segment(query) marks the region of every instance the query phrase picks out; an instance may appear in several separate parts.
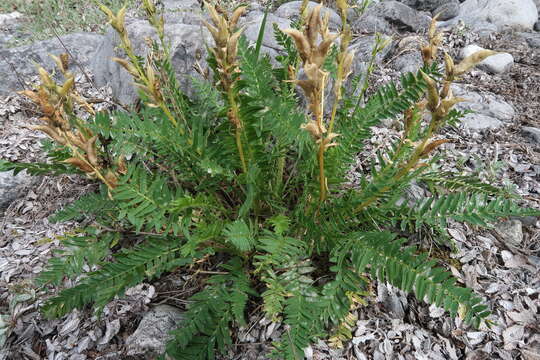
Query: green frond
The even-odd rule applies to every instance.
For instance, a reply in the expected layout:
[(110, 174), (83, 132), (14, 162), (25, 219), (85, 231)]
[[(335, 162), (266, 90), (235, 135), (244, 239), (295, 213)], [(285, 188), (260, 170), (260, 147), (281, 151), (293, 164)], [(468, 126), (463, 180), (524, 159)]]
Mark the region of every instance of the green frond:
[(246, 252), (250, 251), (254, 248), (255, 244), (255, 239), (249, 226), (242, 220), (238, 220), (234, 222), (229, 224), (225, 227), (224, 234), (226, 241), (232, 244), (238, 251), (242, 252)]
[(426, 254), (417, 255), (415, 246), (405, 247), (403, 239), (397, 241), (395, 235), (387, 232), (356, 233), (349, 239), (352, 243), (351, 250), (351, 264), (359, 274), (369, 268), (370, 273), (381, 281), (386, 281), (406, 292), (414, 291), (417, 298), (444, 308), (454, 317), (459, 314), (466, 323), (478, 326), (490, 313), (484, 305), (479, 305), (482, 300), (474, 295), (472, 290), (455, 285), (456, 280), (452, 277), (450, 273), (441, 268), (435, 266), (435, 261), (429, 260)]
[(130, 223), (134, 225), (136, 230), (140, 231), (143, 227), (151, 231), (161, 232), (165, 233), (171, 231), (177, 234), (180, 230), (179, 217), (179, 212), (170, 210), (178, 208), (174, 201), (183, 197), (180, 189), (173, 190), (168, 186), (166, 177), (151, 174), (141, 166), (130, 166), (128, 168), (128, 173), (120, 179), (118, 186), (114, 189), (113, 196), (117, 202), (119, 210), (117, 217), (120, 219), (127, 219)]
[(26, 170), (28, 174), (36, 176), (41, 175), (52, 175), (57, 176), (63, 174), (81, 174), (75, 167), (65, 164), (61, 163), (32, 163), (12, 162), (0, 159), (0, 172), (7, 171), (13, 171), (14, 175), (16, 175), (20, 172)]
[(92, 216), (109, 217), (114, 218), (114, 212), (116, 208), (114, 202), (110, 200), (105, 192), (107, 191), (102, 188), (102, 192), (96, 193), (90, 193), (83, 196), (72, 203), (67, 205), (63, 208), (50, 216), (48, 220), (52, 223), (56, 223), (74, 220), (80, 220)]
[(94, 228), (88, 228), (81, 232), (84, 235), (69, 235), (62, 239), (62, 245), (66, 248), (55, 251), (55, 256), (49, 260), (46, 269), (40, 273), (36, 279), (36, 283), (41, 286), (49, 284), (60, 286), (65, 278), (74, 279), (78, 276), (84, 273), (83, 268), (86, 266), (91, 267), (100, 263), (109, 253), (109, 249), (118, 242), (119, 237), (119, 233), (101, 232)]
[(503, 189), (485, 183), (476, 177), (467, 175), (459, 175), (449, 172), (431, 172), (420, 175), (418, 179), (431, 187), (439, 187), (445, 190), (452, 191), (460, 191), (471, 194), (473, 193), (480, 194), (509, 196), (508, 192)]
[(48, 318), (63, 316), (74, 309), (79, 309), (88, 304), (93, 303), (98, 310), (102, 309), (108, 302), (128, 288), (136, 285), (146, 279), (152, 279), (158, 277), (165, 272), (169, 271), (176, 267), (192, 263), (192, 258), (180, 258), (179, 253), (182, 244), (173, 238), (163, 240), (149, 239), (146, 243), (136, 246), (132, 249), (124, 251), (116, 256), (114, 262), (103, 262), (99, 270), (90, 273), (75, 286), (61, 291), (58, 295), (48, 299), (41, 309)]
[(484, 227), (488, 227), (499, 219), (512, 216), (540, 216), (540, 210), (531, 209), (520, 207), (513, 199), (509, 199), (502, 197), (493, 197), (480, 193), (474, 193), (470, 194), (463, 192), (455, 193), (427, 198), (418, 202), (414, 206), (403, 205), (394, 213), (393, 221), (396, 225), (400, 225), (402, 229), (409, 228), (418, 229), (425, 224), (442, 227), (443, 228), (447, 227), (447, 220), (452, 219), (456, 221), (465, 222), (475, 225)]
[(288, 238), (276, 233), (267, 232), (267, 234), (259, 238), (257, 248), (259, 252), (255, 257), (254, 265), (255, 267), (255, 273), (260, 273), (260, 276), (266, 287), (265, 291), (262, 293), (263, 301), (263, 308), (268, 318), (277, 320), (285, 305), (287, 297), (293, 294), (310, 297), (314, 296), (312, 289), (313, 279), (308, 275), (315, 270), (309, 258), (307, 258), (307, 248), (300, 242), (293, 238)]
[(310, 299), (300, 296), (293, 296), (286, 300), (285, 313), (285, 324), (289, 326), (284, 332), (280, 341), (276, 346), (276, 350), (274, 354), (285, 360), (300, 360), (304, 359), (304, 349), (317, 339), (324, 335), (324, 330), (318, 315), (317, 304), (310, 301)]
[(234, 258), (223, 267), (229, 274), (212, 276), (208, 281), (209, 285), (203, 290), (189, 299), (190, 304), (185, 314), (186, 318), (182, 327), (172, 332), (173, 340), (167, 344), (167, 354), (175, 359), (204, 360), (215, 359), (216, 351), (223, 352), (232, 342), (230, 327), (235, 321), (239, 324), (245, 325), (244, 314), (246, 305), (250, 295), (257, 295), (250, 286), (250, 281), (243, 268), (242, 261), (238, 258)]

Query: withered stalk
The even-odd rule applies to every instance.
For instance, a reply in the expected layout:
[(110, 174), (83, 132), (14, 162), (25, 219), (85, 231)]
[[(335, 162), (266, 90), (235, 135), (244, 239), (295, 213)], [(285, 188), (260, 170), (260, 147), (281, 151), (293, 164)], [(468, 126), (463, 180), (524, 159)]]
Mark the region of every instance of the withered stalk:
[[(329, 14), (321, 19), (320, 13), (323, 5), (318, 5), (308, 12), (305, 28), (301, 31), (294, 29), (287, 29), (282, 31), (292, 37), (303, 64), (303, 68), (308, 80), (288, 80), (301, 87), (307, 98), (308, 108), (313, 118), (301, 127), (309, 132), (319, 146), (317, 155), (319, 166), (319, 199), (322, 203), (327, 197), (327, 182), (325, 174), (324, 155), (327, 148), (337, 145), (331, 141), (339, 135), (326, 130), (324, 120), (324, 90), (328, 80), (328, 74), (323, 68), (324, 62), (333, 43), (340, 35), (330, 33), (328, 28)], [(343, 64), (347, 63), (344, 56)], [(341, 75), (345, 72), (343, 68)], [(319, 42), (319, 35), (322, 40)]]
[(237, 23), (246, 10), (246, 6), (238, 7), (229, 17), (226, 13), (220, 14), (215, 6), (205, 2), (205, 6), (211, 16), (212, 24), (203, 20), (203, 23), (212, 35), (216, 46), (210, 49), (216, 60), (219, 77), (219, 85), (226, 96), (229, 105), (228, 114), (228, 118), (235, 129), (235, 139), (243, 172), (247, 173), (248, 169), (248, 165), (244, 150), (242, 138), (243, 134), (243, 126), (236, 97), (235, 86), (240, 70), (237, 60), (238, 44), (239, 39), (244, 29), (237, 29)]
[[(99, 9), (107, 16), (112, 27), (118, 34), (120, 38), (121, 46), (129, 59), (129, 61), (119, 58), (113, 58), (113, 60), (123, 67), (136, 81), (136, 85), (154, 102), (148, 106), (159, 107), (175, 127), (178, 126), (177, 121), (168, 107), (164, 99), (161, 89), (160, 80), (155, 71), (151, 57), (147, 57), (146, 64), (146, 68), (140, 65), (132, 45), (125, 27), (125, 17), (127, 9), (127, 5), (123, 7), (115, 14), (105, 5), (98, 2)], [(152, 0), (143, 0), (143, 6), (149, 17), (151, 23), (155, 28), (162, 43), (164, 38), (164, 19), (156, 17), (156, 9)], [(184, 129), (179, 128), (180, 133), (184, 135)]]

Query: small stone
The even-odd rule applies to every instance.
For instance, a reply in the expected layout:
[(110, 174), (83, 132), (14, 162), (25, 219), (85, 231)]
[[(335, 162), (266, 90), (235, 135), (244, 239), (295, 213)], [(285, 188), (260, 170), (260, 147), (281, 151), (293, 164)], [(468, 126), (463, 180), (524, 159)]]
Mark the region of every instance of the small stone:
[(6, 172), (0, 172), (0, 212), (9, 206), (11, 202), (18, 198), (18, 197), (22, 196), (22, 190), (26, 187), (30, 185), (34, 182), (35, 178), (26, 173), (26, 171), (19, 173), (15, 176), (11, 170)]
[(516, 220), (510, 220), (499, 223), (495, 226), (495, 230), (497, 234), (510, 244), (515, 246), (519, 246), (523, 240), (522, 222)]
[(513, 28), (532, 29), (535, 23), (538, 19), (538, 14), (536, 6), (533, 0), (467, 0), (461, 3), (461, 9), (459, 18), (475, 30), (477, 29), (476, 24), (480, 22), (489, 22), (497, 26), (498, 31), (507, 28)]
[(504, 124), (499, 120), (485, 115), (479, 114), (467, 114), (463, 120), (462, 119), (462, 124), (467, 128), (473, 130), (479, 131), (486, 130), (495, 130), (501, 127)]
[(23, 14), (17, 11), (13, 12), (4, 14), (0, 14), (0, 26), (4, 27), (22, 19), (23, 15)]
[[(511, 68), (514, 63), (514, 59), (512, 55), (508, 53), (498, 53), (498, 54), (491, 56), (487, 58), (478, 65), (479, 67), (488, 72), (497, 74), (507, 72)], [(477, 45), (472, 44), (466, 47), (462, 51), (462, 57), (464, 58), (477, 52), (485, 49)]]
[(489, 130), (494, 130), (500, 128), (504, 123), (512, 121), (516, 112), (512, 105), (491, 93), (483, 92), (482, 93), (471, 91), (461, 85), (453, 84), (452, 89), (455, 96), (463, 97), (467, 101), (457, 104), (456, 109), (463, 111), (468, 111), (473, 113), (466, 114), (462, 121), (463, 126), (472, 130), (478, 131)]
[(454, 1), (449, 1), (448, 3), (444, 4), (443, 4), (438, 7), (433, 11), (433, 15), (435, 15), (439, 14), (439, 16), (438, 20), (443, 21), (449, 20), (454, 18), (458, 16), (460, 11), (460, 6), (459, 2), (456, 0)]
[[(277, 17), (288, 19), (294, 19), (298, 17), (302, 3), (302, 1), (291, 1), (283, 3), (273, 14)], [(328, 13), (329, 19), (329, 27), (332, 29), (338, 29), (341, 25), (341, 18), (332, 8), (323, 7), (320, 15), (326, 16)], [(306, 8), (311, 9), (320, 4), (313, 1), (309, 1)]]
[(538, 217), (532, 216), (525, 216), (521, 217), (511, 217), (512, 220), (517, 220), (521, 222), (523, 226), (527, 227), (531, 227), (535, 226), (538, 220)]
[(535, 49), (539, 49), (540, 47), (540, 33), (534, 32), (521, 32), (523, 33), (519, 33), (519, 36), (523, 38), (527, 43), (529, 47)]
[(538, 144), (540, 144), (540, 130), (539, 128), (531, 127), (523, 127), (522, 130), (523, 134)]
[(127, 355), (131, 356), (138, 355), (153, 356), (157, 356), (165, 351), (165, 347), (167, 342), (170, 338), (169, 332), (177, 328), (184, 318), (182, 311), (174, 307), (167, 305), (158, 305), (144, 315), (136, 331), (126, 339)]

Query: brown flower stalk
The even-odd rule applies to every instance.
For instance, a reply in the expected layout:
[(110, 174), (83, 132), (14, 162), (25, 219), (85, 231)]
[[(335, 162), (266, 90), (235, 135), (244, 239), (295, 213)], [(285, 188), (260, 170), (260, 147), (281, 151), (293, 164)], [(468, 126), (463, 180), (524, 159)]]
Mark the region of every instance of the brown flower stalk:
[[(429, 110), (430, 120), (422, 139), (415, 143), (415, 148), (409, 160), (398, 166), (402, 169), (395, 175), (395, 180), (399, 180), (413, 169), (426, 165), (420, 161), (426, 158), (441, 145), (450, 141), (446, 139), (433, 140), (433, 136), (446, 124), (447, 116), (455, 105), (466, 100), (462, 98), (453, 96), (451, 88), (452, 83), (486, 58), (498, 53), (490, 50), (482, 50), (465, 58), (457, 66), (449, 54), (445, 53), (445, 75), (441, 81), (437, 81), (422, 71), (420, 73), (427, 85), (426, 97), (412, 108), (407, 110), (404, 115), (405, 128), (400, 146), (412, 142), (409, 138), (411, 129), (422, 121), (424, 112)], [(436, 17), (433, 18), (428, 34), (429, 43), (421, 48), (423, 59), (426, 66), (431, 65), (436, 58), (444, 36), (436, 28)], [(377, 200), (379, 196), (375, 195), (358, 206), (356, 210), (361, 211)], [(390, 190), (390, 187), (385, 187), (379, 191), (383, 193)]]
[[(471, 55), (464, 59), (456, 66), (450, 54), (444, 53), (445, 65), (445, 73), (444, 77), (440, 83), (421, 71), (420, 72), (427, 85), (427, 94), (423, 104), (416, 105), (422, 108), (426, 108), (430, 113), (430, 122), (426, 133), (423, 139), (418, 146), (412, 158), (402, 171), (406, 173), (411, 169), (417, 167), (420, 160), (426, 157), (441, 145), (449, 141), (447, 140), (430, 140), (433, 136), (445, 123), (445, 119), (455, 105), (466, 100), (464, 98), (456, 97), (452, 94), (451, 87), (452, 83), (458, 78), (466, 73), (479, 63), (496, 52), (489, 50), (482, 50)], [(437, 16), (435, 16), (431, 23), (428, 35), (429, 44), (421, 49), (425, 65), (431, 65), (436, 58), (443, 36), (436, 28), (436, 22)]]
[(247, 172), (247, 163), (243, 148), (242, 137), (242, 122), (239, 112), (234, 86), (238, 78), (239, 71), (239, 66), (237, 60), (238, 42), (244, 28), (237, 29), (237, 25), (240, 18), (246, 10), (245, 6), (239, 7), (229, 16), (224, 12), (219, 13), (215, 6), (205, 2), (205, 6), (209, 13), (211, 18), (212, 24), (203, 20), (203, 23), (209, 31), (214, 39), (215, 46), (209, 50), (214, 56), (216, 60), (219, 79), (218, 85), (226, 95), (229, 104), (228, 118), (235, 129), (235, 138), (243, 171)]
[[(125, 26), (125, 18), (127, 6), (122, 7), (116, 15), (105, 5), (98, 3), (101, 11), (107, 16), (112, 27), (119, 34), (121, 47), (125, 52), (129, 60), (114, 57), (113, 60), (123, 67), (135, 80), (135, 85), (147, 96), (150, 101), (149, 106), (155, 107), (159, 107), (164, 113), (173, 125), (177, 126), (177, 121), (165, 101), (162, 92), (161, 80), (159, 75), (155, 69), (154, 55), (150, 54), (146, 57), (146, 61), (144, 65), (141, 64), (133, 48)], [(143, 7), (146, 12), (150, 22), (154, 27), (163, 46), (164, 43), (164, 22), (163, 18), (156, 15), (156, 9), (153, 0), (143, 0)], [(184, 130), (180, 129), (182, 135)]]
[[(72, 157), (64, 161), (80, 169), (89, 176), (98, 178), (111, 190), (116, 187), (118, 174), (110, 168), (104, 168), (96, 143), (98, 137), (88, 128), (84, 126), (84, 122), (74, 114), (74, 103), (78, 103), (81, 107), (91, 115), (95, 115), (92, 106), (79, 95), (74, 86), (74, 77), (68, 70), (67, 55), (63, 55), (59, 57), (51, 56), (66, 79), (64, 83), (59, 85), (53, 80), (48, 72), (42, 67), (38, 67), (41, 83), (36, 91), (25, 90), (18, 93), (27, 97), (39, 107), (43, 115), (40, 119), (44, 124), (29, 126), (30, 129), (40, 131), (46, 134), (57, 143), (71, 149)], [(126, 165), (121, 160), (118, 165), (118, 171), (122, 172)]]
[(308, 108), (313, 118), (301, 127), (309, 132), (319, 145), (318, 155), (320, 192), (319, 198), (321, 202), (326, 199), (327, 187), (324, 166), (324, 153), (330, 147), (337, 145), (333, 140), (339, 135), (326, 129), (324, 121), (324, 96), (325, 88), (328, 82), (328, 73), (322, 68), (332, 45), (337, 38), (343, 35), (340, 53), (338, 57), (338, 75), (336, 81), (336, 97), (329, 126), (333, 129), (335, 114), (341, 95), (341, 85), (349, 74), (353, 58), (353, 54), (347, 51), (347, 47), (350, 40), (350, 32), (345, 25), (342, 34), (331, 34), (328, 28), (329, 14), (322, 18), (320, 14), (323, 5), (318, 5), (309, 11), (303, 31), (292, 29), (283, 30), (283, 32), (292, 37), (300, 56), (307, 79), (296, 79), (290, 81), (301, 87), (306, 96), (308, 103)]

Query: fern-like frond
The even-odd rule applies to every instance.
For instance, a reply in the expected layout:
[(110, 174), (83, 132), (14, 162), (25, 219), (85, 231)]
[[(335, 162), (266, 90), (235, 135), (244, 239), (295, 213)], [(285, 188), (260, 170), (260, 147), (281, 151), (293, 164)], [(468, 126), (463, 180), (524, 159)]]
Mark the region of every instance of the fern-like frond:
[(268, 231), (265, 235), (259, 238), (257, 247), (259, 254), (255, 255), (255, 273), (260, 273), (262, 281), (266, 284), (266, 289), (262, 294), (264, 305), (264, 311), (268, 318), (277, 320), (285, 305), (287, 297), (293, 294), (310, 297), (315, 295), (310, 290), (314, 280), (309, 276), (314, 269), (311, 264), (310, 260), (307, 256), (307, 247), (296, 239), (269, 232)]
[(456, 279), (452, 277), (450, 273), (439, 267), (434, 260), (429, 260), (427, 254), (416, 255), (416, 247), (404, 246), (405, 239), (397, 240), (395, 235), (387, 232), (356, 233), (350, 238), (351, 244), (351, 265), (360, 273), (369, 269), (372, 275), (382, 281), (386, 281), (406, 292), (414, 291), (416, 297), (429, 303), (444, 307), (454, 317), (459, 314), (466, 323), (478, 326), (490, 313), (485, 305), (480, 304), (482, 300), (473, 294), (472, 290), (455, 285)]
[(87, 266), (90, 268), (100, 263), (109, 253), (110, 247), (118, 242), (119, 233), (101, 232), (94, 228), (88, 228), (83, 231), (83, 235), (68, 235), (61, 241), (64, 248), (55, 252), (56, 256), (50, 259), (45, 270), (39, 274), (36, 280), (37, 284), (42, 286), (47, 284), (60, 285), (65, 278), (75, 279), (78, 276), (84, 273), (83, 267)]
[(170, 211), (177, 208), (173, 201), (178, 198), (183, 198), (180, 189), (173, 190), (168, 186), (166, 177), (151, 174), (141, 166), (129, 166), (127, 175), (120, 179), (118, 186), (113, 192), (113, 196), (117, 203), (119, 208), (118, 219), (126, 218), (139, 231), (144, 227), (160, 233), (165, 233), (171, 230), (177, 233), (181, 230), (178, 221), (179, 212)]
[(320, 320), (317, 305), (308, 298), (301, 296), (293, 296), (286, 300), (285, 313), (285, 323), (289, 327), (283, 332), (281, 340), (277, 345), (275, 354), (286, 360), (300, 360), (304, 359), (304, 349), (317, 339), (324, 336), (324, 329)]
[(216, 351), (222, 352), (233, 343), (230, 328), (234, 322), (245, 326), (244, 314), (249, 295), (257, 295), (250, 285), (250, 281), (245, 272), (240, 258), (234, 258), (222, 267), (229, 272), (225, 275), (216, 275), (209, 279), (207, 288), (190, 298), (190, 304), (185, 315), (186, 319), (182, 327), (172, 332), (174, 338), (167, 346), (167, 354), (175, 359), (204, 360), (215, 359)]
[(475, 176), (465, 175), (459, 175), (449, 172), (431, 172), (420, 175), (418, 179), (430, 186), (440, 187), (444, 190), (464, 192), (470, 194), (476, 193), (481, 194), (507, 196), (511, 195), (503, 189), (497, 187), (483, 182)]
[(447, 220), (450, 219), (484, 227), (489, 227), (491, 223), (496, 222), (498, 219), (513, 216), (540, 216), (540, 210), (525, 208), (519, 206), (515, 200), (502, 197), (493, 197), (483, 194), (470, 194), (462, 192), (432, 197), (420, 201), (410, 207), (406, 205), (401, 206), (392, 216), (394, 224), (400, 225), (402, 229), (410, 228), (413, 229), (418, 229), (425, 224), (442, 227), (447, 227)]
[(0, 159), (0, 172), (7, 171), (13, 171), (14, 175), (16, 175), (20, 172), (26, 170), (28, 174), (36, 176), (39, 175), (53, 175), (55, 176), (63, 174), (80, 174), (81, 172), (74, 167), (66, 164), (60, 163), (32, 163), (12, 162)]
[(114, 202), (109, 199), (107, 194), (103, 192), (85, 194), (81, 197), (72, 203), (67, 205), (66, 206), (49, 217), (50, 222), (55, 223), (73, 220), (79, 220), (90, 217), (94, 215), (98, 215), (106, 218), (107, 217), (114, 218), (116, 214), (114, 212), (116, 208)]
[(231, 243), (238, 251), (242, 252), (246, 252), (250, 251), (254, 248), (255, 242), (255, 238), (252, 233), (249, 226), (242, 220), (238, 220), (234, 222), (229, 224), (225, 228), (224, 233), (226, 241)]
[(59, 294), (47, 300), (42, 309), (45, 315), (49, 317), (60, 317), (75, 309), (79, 309), (88, 304), (94, 303), (99, 312), (108, 302), (128, 288), (136, 285), (146, 279), (152, 279), (176, 267), (192, 263), (192, 258), (183, 258), (178, 255), (181, 248), (181, 243), (173, 238), (163, 240), (149, 239), (146, 243), (134, 247), (115, 256), (115, 261), (103, 263), (100, 269), (90, 273), (75, 286), (61, 291)]

